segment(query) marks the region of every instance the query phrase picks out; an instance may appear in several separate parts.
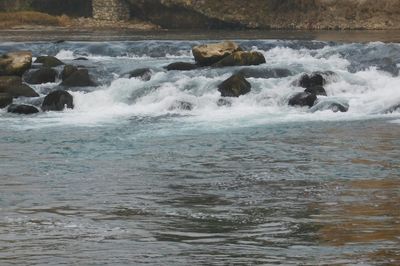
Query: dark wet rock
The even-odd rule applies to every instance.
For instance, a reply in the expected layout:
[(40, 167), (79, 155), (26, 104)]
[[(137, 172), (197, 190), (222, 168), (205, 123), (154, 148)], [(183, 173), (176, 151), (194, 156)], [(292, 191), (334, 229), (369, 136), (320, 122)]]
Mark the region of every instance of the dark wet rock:
[(78, 71), (78, 68), (76, 66), (70, 65), (65, 65), (61, 73), (61, 78), (63, 81), (67, 79), (73, 72)]
[(192, 52), (197, 63), (202, 66), (210, 66), (218, 62), (227, 56), (231, 55), (232, 53), (243, 50), (235, 43), (231, 41), (225, 41), (220, 43), (210, 44), (201, 45), (193, 47)]
[(79, 57), (72, 60), (79, 61), (88, 61), (89, 59), (85, 57)]
[(398, 105), (394, 105), (388, 108), (383, 111), (384, 114), (389, 114), (395, 112), (400, 111), (400, 104), (396, 104)]
[(221, 107), (224, 106), (228, 107), (232, 106), (232, 102), (227, 99), (223, 98), (219, 98), (221, 99), (218, 99), (217, 104), (217, 106)]
[(251, 90), (251, 85), (243, 76), (238, 74), (235, 74), (223, 82), (218, 86), (218, 90), (221, 94), (221, 96), (226, 97), (238, 97), (242, 95), (244, 95), (250, 92)]
[(267, 62), (266, 61), (264, 56), (262, 53), (255, 51), (248, 52), (246, 51), (237, 51), (225, 57), (213, 65), (213, 67), (218, 67), (239, 66), (245, 66), (258, 65), (262, 64)]
[(153, 71), (149, 68), (139, 68), (141, 69), (136, 69), (122, 75), (123, 77), (132, 78), (138, 78), (144, 81), (148, 81), (151, 79)]
[(188, 71), (193, 70), (198, 68), (198, 65), (194, 63), (182, 62), (175, 62), (170, 64), (165, 67), (168, 71), (176, 70), (181, 71)]
[(312, 107), (317, 99), (317, 96), (314, 94), (306, 92), (299, 92), (301, 93), (297, 93), (290, 97), (288, 104), (291, 106), (305, 106)]
[(73, 96), (69, 93), (66, 91), (61, 90), (57, 90), (50, 93), (46, 96), (42, 104), (41, 110), (46, 111), (61, 111), (67, 108), (73, 109), (74, 107), (73, 100)]
[(45, 67), (38, 70), (36, 70), (30, 73), (25, 77), (25, 81), (30, 84), (40, 84), (52, 82), (53, 84), (56, 80), (56, 78), (58, 74), (56, 70), (55, 70), (51, 68)]
[(39, 112), (39, 111), (35, 106), (22, 104), (16, 105), (18, 104), (12, 104), (8, 107), (7, 112), (11, 113), (20, 114), (26, 114), (26, 115), (30, 114), (34, 114)]
[(21, 76), (29, 69), (30, 69), (32, 62), (32, 53), (28, 51), (20, 51), (18, 52), (13, 52), (5, 54), (1, 56), (0, 57), (0, 76), (11, 76), (15, 75), (17, 76)]
[(77, 87), (83, 87), (96, 86), (96, 83), (92, 81), (90, 77), (87, 69), (78, 69), (70, 74), (61, 84), (62, 86)]
[(294, 75), (293, 74), (290, 70), (282, 68), (276, 68), (272, 69), (266, 68), (243, 68), (237, 73), (242, 75), (246, 78), (262, 78), (266, 79), (271, 78), (281, 78), (286, 77)]
[(327, 96), (326, 90), (325, 90), (323, 86), (315, 86), (308, 88), (304, 91), (306, 92), (317, 95), (326, 96)]
[(0, 76), (0, 93), (8, 93), (14, 97), (14, 98), (21, 97), (37, 97), (39, 96), (32, 88), (27, 85), (22, 83), (22, 81), (21, 77), (17, 76)]
[(190, 111), (193, 109), (193, 104), (189, 102), (183, 101), (176, 101), (169, 109), (169, 110), (173, 110), (177, 109), (181, 110)]
[(306, 74), (302, 75), (298, 82), (298, 85), (301, 87), (305, 88), (309, 88), (317, 86), (324, 86), (326, 82), (322, 74), (320, 73), (313, 73), (310, 75)]
[(347, 104), (341, 103), (337, 101), (333, 101), (330, 100), (326, 101), (319, 102), (313, 106), (310, 110), (312, 112), (320, 111), (331, 110), (334, 112), (347, 112), (349, 109), (349, 105)]
[(0, 93), (0, 108), (4, 108), (9, 105), (12, 104), (13, 100), (12, 94), (11, 96), (9, 93)]
[(40, 63), (44, 66), (42, 67), (56, 67), (62, 65), (64, 65), (64, 63), (55, 57), (53, 56), (40, 56), (33, 62), (36, 63)]
[(55, 43), (53, 44), (59, 44), (67, 42), (64, 40), (57, 40), (53, 42)]

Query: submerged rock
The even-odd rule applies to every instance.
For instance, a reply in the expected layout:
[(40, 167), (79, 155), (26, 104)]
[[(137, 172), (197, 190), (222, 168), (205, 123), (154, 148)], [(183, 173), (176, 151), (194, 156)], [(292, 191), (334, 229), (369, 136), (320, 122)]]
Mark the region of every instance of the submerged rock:
[(396, 104), (398, 105), (394, 105), (384, 110), (383, 113), (386, 114), (392, 113), (398, 111), (400, 111), (400, 104)]
[(8, 107), (7, 112), (11, 113), (20, 114), (31, 114), (38, 113), (39, 111), (35, 106), (22, 104), (18, 105), (16, 104), (12, 104)]
[(96, 86), (96, 83), (92, 81), (90, 77), (87, 69), (79, 69), (75, 71), (74, 71), (68, 75), (66, 79), (65, 78), (61, 84), (62, 86), (77, 87), (83, 87)]
[(41, 110), (46, 111), (61, 111), (67, 108), (73, 109), (74, 107), (73, 100), (73, 96), (69, 93), (65, 91), (61, 90), (57, 90), (50, 93), (46, 96), (42, 104)]
[(223, 106), (228, 107), (232, 106), (232, 102), (227, 99), (223, 98), (219, 98), (221, 99), (218, 99), (217, 104), (217, 106), (221, 107)]
[(6, 76), (10, 75), (11, 76), (15, 75), (17, 76), (21, 76), (29, 69), (30, 69), (32, 62), (32, 53), (28, 51), (20, 51), (18, 52), (13, 52), (0, 56), (0, 76)]
[(313, 106), (310, 110), (312, 112), (320, 111), (331, 110), (334, 112), (347, 112), (349, 109), (349, 105), (347, 104), (341, 103), (337, 101), (327, 100), (325, 101), (323, 101), (319, 102)]
[(312, 107), (317, 99), (317, 97), (315, 94), (306, 92), (299, 92), (301, 93), (297, 93), (290, 97), (289, 100), (288, 104), (291, 106), (305, 106)]
[(170, 64), (165, 67), (168, 71), (176, 70), (183, 71), (188, 71), (193, 70), (198, 68), (198, 65), (193, 63), (183, 62), (175, 62)]
[(136, 69), (122, 75), (123, 77), (134, 78), (138, 78), (144, 81), (149, 81), (151, 78), (153, 73), (151, 69), (149, 68), (139, 68), (141, 69)]
[(220, 43), (210, 44), (201, 45), (193, 47), (192, 52), (197, 63), (202, 66), (210, 66), (214, 64), (233, 53), (239, 51), (243, 50), (235, 43), (231, 41), (225, 41)]
[(45, 67), (56, 67), (62, 65), (64, 65), (64, 63), (55, 57), (53, 56), (40, 56), (33, 62), (36, 63), (40, 63)]
[(170, 110), (181, 109), (179, 110), (191, 111), (193, 108), (194, 107), (192, 103), (185, 101), (177, 101), (168, 109)]
[(213, 65), (215, 67), (242, 66), (259, 65), (265, 63), (266, 63), (265, 57), (262, 53), (255, 51), (248, 52), (244, 51), (237, 51), (225, 57)]
[(319, 86), (314, 86), (309, 88), (308, 88), (304, 91), (310, 93), (317, 95), (326, 96), (327, 96), (327, 94), (324, 88), (325, 87)]
[(226, 97), (238, 97), (242, 95), (244, 95), (250, 92), (251, 90), (251, 85), (243, 76), (238, 74), (235, 74), (223, 82), (218, 86), (218, 90), (221, 94), (221, 96)]
[(0, 108), (4, 108), (9, 105), (12, 104), (13, 100), (13, 98), (11, 94), (7, 93), (0, 93)]
[(291, 76), (293, 75), (291, 71), (287, 69), (281, 68), (272, 68), (274, 69), (266, 68), (243, 68), (237, 73), (242, 75), (246, 78), (262, 78), (266, 79), (271, 78), (281, 78)]
[(11, 95), (15, 98), (20, 97), (38, 97), (39, 95), (31, 88), (27, 85), (22, 83), (22, 81), (21, 77), (17, 76), (1, 76), (0, 79), (0, 93), (7, 93)]
[(53, 84), (56, 80), (56, 78), (58, 74), (56, 70), (55, 70), (51, 68), (45, 67), (38, 70), (36, 70), (31, 73), (29, 73), (25, 79), (26, 82), (30, 84), (40, 84), (52, 82)]

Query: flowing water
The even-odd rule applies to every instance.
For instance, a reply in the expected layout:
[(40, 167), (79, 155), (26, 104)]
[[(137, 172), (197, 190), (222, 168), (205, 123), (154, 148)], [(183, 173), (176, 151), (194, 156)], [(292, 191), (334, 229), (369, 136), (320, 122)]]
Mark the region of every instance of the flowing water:
[[(22, 116), (0, 112), (0, 265), (190, 265), (252, 265), (256, 264), (313, 265), (349, 264), (354, 265), (395, 265), (400, 263), (400, 112), (390, 108), (400, 104), (400, 45), (379, 43), (355, 44), (309, 41), (239, 40), (240, 45), (246, 49), (260, 51), (265, 55), (267, 64), (245, 68), (259, 75), (247, 79), (252, 85), (252, 93), (230, 100), (230, 104), (218, 106), (220, 96), (216, 86), (241, 68), (237, 67), (218, 69), (203, 68), (191, 71), (164, 71), (163, 66), (176, 61), (192, 62), (191, 47), (202, 41), (170, 41), (30, 43), (0, 43), (0, 53), (15, 50), (30, 50), (37, 56), (44, 54), (55, 55), (65, 62), (86, 67), (100, 86), (71, 89), (76, 109)], [(328, 97), (319, 96), (319, 107), (334, 102), (350, 106), (347, 113), (338, 113), (318, 108), (309, 109), (287, 106), (287, 99), (294, 93), (303, 90), (294, 83), (302, 74), (315, 71), (332, 71), (325, 87)], [(124, 77), (122, 73), (149, 66), (153, 73), (150, 81)], [(58, 86), (58, 82), (32, 86), (42, 96), (36, 99), (17, 99), (37, 105), (47, 93)], [(73, 60), (84, 55), (88, 61)]]

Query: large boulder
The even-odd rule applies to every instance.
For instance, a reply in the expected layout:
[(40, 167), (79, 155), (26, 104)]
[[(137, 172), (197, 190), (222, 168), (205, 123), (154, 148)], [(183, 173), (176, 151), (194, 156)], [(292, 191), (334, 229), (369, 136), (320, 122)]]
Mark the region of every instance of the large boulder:
[(165, 69), (169, 71), (175, 70), (182, 71), (188, 71), (193, 70), (198, 68), (198, 65), (193, 63), (185, 62), (174, 62), (176, 63), (172, 63), (166, 66)]
[(265, 63), (266, 63), (265, 57), (262, 53), (255, 51), (249, 51), (251, 52), (243, 51), (237, 51), (225, 57), (213, 65), (215, 67), (242, 66), (259, 65)]
[(56, 67), (62, 65), (64, 65), (64, 63), (55, 57), (53, 56), (40, 56), (33, 62), (35, 63), (39, 63), (43, 65), (43, 67)]
[(312, 107), (317, 99), (317, 97), (315, 94), (306, 92), (299, 92), (301, 93), (297, 93), (290, 97), (289, 100), (288, 104), (291, 106), (305, 106)]
[(151, 69), (149, 68), (139, 68), (141, 69), (136, 69), (126, 73), (122, 75), (123, 77), (132, 78), (136, 78), (140, 79), (144, 81), (148, 81), (150, 80), (153, 73)]
[(67, 79), (73, 72), (78, 71), (78, 68), (76, 66), (70, 65), (65, 65), (61, 73), (61, 78), (63, 81)]
[(0, 57), (0, 76), (5, 76), (9, 75), (12, 76), (14, 75), (18, 76), (22, 76), (28, 69), (30, 69), (32, 62), (32, 53), (28, 51), (21, 51), (17, 52), (13, 52), (5, 54)]
[(26, 105), (22, 104), (20, 105), (14, 104), (12, 104), (8, 107), (7, 112), (11, 113), (20, 114), (32, 114), (37, 113), (40, 111), (34, 106), (30, 105)]
[(62, 86), (77, 87), (83, 87), (96, 86), (96, 83), (92, 81), (90, 77), (87, 69), (79, 69), (69, 74), (66, 79), (63, 80), (61, 84)]
[(192, 52), (197, 63), (202, 66), (209, 66), (214, 64), (233, 53), (239, 51), (243, 50), (235, 43), (231, 41), (225, 41), (220, 43), (210, 44), (201, 45), (193, 47)]
[(11, 94), (7, 93), (0, 93), (0, 108), (3, 108), (11, 104), (12, 104), (13, 100), (13, 98)]
[(56, 78), (58, 74), (56, 70), (55, 70), (51, 68), (45, 67), (34, 71), (33, 72), (28, 74), (25, 78), (25, 81), (30, 84), (40, 84), (52, 82), (53, 84), (56, 80)]
[(221, 94), (221, 96), (226, 97), (238, 97), (242, 95), (244, 95), (250, 92), (251, 90), (251, 85), (242, 75), (238, 74), (235, 74), (223, 82), (218, 86), (218, 90)]
[(39, 95), (31, 88), (27, 85), (22, 83), (22, 81), (21, 77), (17, 76), (1, 76), (0, 79), (0, 93), (8, 93), (14, 97), (14, 98), (21, 97), (38, 97)]
[(73, 109), (74, 107), (73, 100), (73, 96), (66, 91), (61, 90), (57, 90), (50, 93), (46, 96), (42, 104), (41, 110), (46, 111), (61, 111), (67, 108)]

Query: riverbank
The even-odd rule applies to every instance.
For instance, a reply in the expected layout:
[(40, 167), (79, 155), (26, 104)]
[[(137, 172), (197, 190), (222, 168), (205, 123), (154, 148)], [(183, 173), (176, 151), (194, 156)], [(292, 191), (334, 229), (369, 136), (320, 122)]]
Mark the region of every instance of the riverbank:
[(354, 42), (362, 43), (371, 42), (400, 43), (400, 30), (356, 30), (338, 31), (328, 30), (314, 31), (292, 30), (212, 30), (166, 30), (148, 27), (144, 25), (141, 29), (135, 28), (84, 28), (48, 26), (29, 26), (13, 29), (0, 29), (0, 42), (26, 42), (51, 41), (55, 42), (60, 40), (67, 41), (128, 41), (151, 40), (205, 40), (246, 39), (250, 40), (259, 39), (303, 40), (329, 41), (349, 43)]

